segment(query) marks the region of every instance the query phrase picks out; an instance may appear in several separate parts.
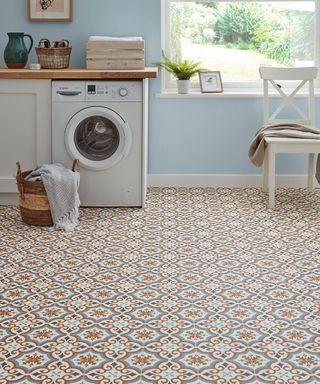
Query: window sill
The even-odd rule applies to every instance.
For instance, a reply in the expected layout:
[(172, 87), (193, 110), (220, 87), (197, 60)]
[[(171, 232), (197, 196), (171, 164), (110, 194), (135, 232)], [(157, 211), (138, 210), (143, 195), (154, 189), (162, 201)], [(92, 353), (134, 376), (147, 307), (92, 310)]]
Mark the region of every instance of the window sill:
[[(155, 94), (155, 97), (161, 99), (196, 99), (225, 98), (263, 98), (263, 91), (260, 89), (243, 89), (241, 90), (229, 89), (224, 91), (221, 93), (202, 93), (199, 91), (193, 90), (186, 94), (178, 94), (176, 90), (166, 90), (161, 93)], [(275, 92), (269, 95), (273, 98), (281, 98), (281, 95)], [(307, 97), (308, 93), (301, 92), (295, 97)], [(320, 87), (315, 90), (315, 95), (317, 98), (320, 97)]]

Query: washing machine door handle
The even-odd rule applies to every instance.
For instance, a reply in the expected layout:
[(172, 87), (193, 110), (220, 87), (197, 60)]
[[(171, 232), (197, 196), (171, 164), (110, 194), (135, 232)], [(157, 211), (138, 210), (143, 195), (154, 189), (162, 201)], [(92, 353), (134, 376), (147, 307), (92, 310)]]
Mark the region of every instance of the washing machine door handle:
[(79, 91), (56, 91), (57, 94), (64, 96), (76, 96), (81, 94), (83, 92)]
[(124, 157), (128, 156), (129, 153), (132, 145), (132, 134), (130, 126), (127, 122), (122, 123), (122, 127), (124, 135), (124, 147), (122, 153)]

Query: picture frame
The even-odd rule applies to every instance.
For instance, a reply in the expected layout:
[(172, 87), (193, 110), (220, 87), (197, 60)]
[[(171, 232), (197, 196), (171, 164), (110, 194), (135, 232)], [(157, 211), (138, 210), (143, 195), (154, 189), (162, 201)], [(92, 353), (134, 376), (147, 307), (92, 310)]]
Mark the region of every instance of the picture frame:
[(60, 21), (72, 21), (73, 15), (73, 0), (28, 0), (28, 17), (30, 21), (49, 21), (53, 22)]
[(199, 71), (199, 76), (201, 92), (204, 93), (219, 93), (223, 92), (223, 88), (220, 71)]

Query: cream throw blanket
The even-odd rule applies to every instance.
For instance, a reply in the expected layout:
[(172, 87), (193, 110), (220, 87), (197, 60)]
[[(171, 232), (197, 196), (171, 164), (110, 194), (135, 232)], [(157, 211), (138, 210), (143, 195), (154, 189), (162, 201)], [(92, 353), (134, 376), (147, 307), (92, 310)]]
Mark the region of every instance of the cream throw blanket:
[[(267, 144), (265, 140), (266, 137), (290, 138), (305, 139), (315, 139), (319, 140), (320, 145), (320, 130), (312, 126), (296, 124), (279, 124), (263, 126), (262, 128), (257, 131), (255, 136), (251, 143), (250, 143), (248, 155), (252, 163), (257, 166), (262, 166), (265, 154), (265, 151)], [(317, 163), (316, 168), (316, 179), (320, 184), (320, 155), (318, 155)]]

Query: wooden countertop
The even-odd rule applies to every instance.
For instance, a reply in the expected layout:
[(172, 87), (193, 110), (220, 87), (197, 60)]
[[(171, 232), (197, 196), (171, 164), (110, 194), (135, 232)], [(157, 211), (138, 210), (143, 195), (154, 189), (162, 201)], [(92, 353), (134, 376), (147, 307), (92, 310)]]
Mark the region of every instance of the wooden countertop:
[(39, 70), (21, 69), (14, 69), (0, 68), (0, 79), (133, 79), (156, 78), (158, 73), (157, 67), (147, 67), (142, 70), (88, 70), (85, 68), (75, 67), (64, 69), (43, 69)]

